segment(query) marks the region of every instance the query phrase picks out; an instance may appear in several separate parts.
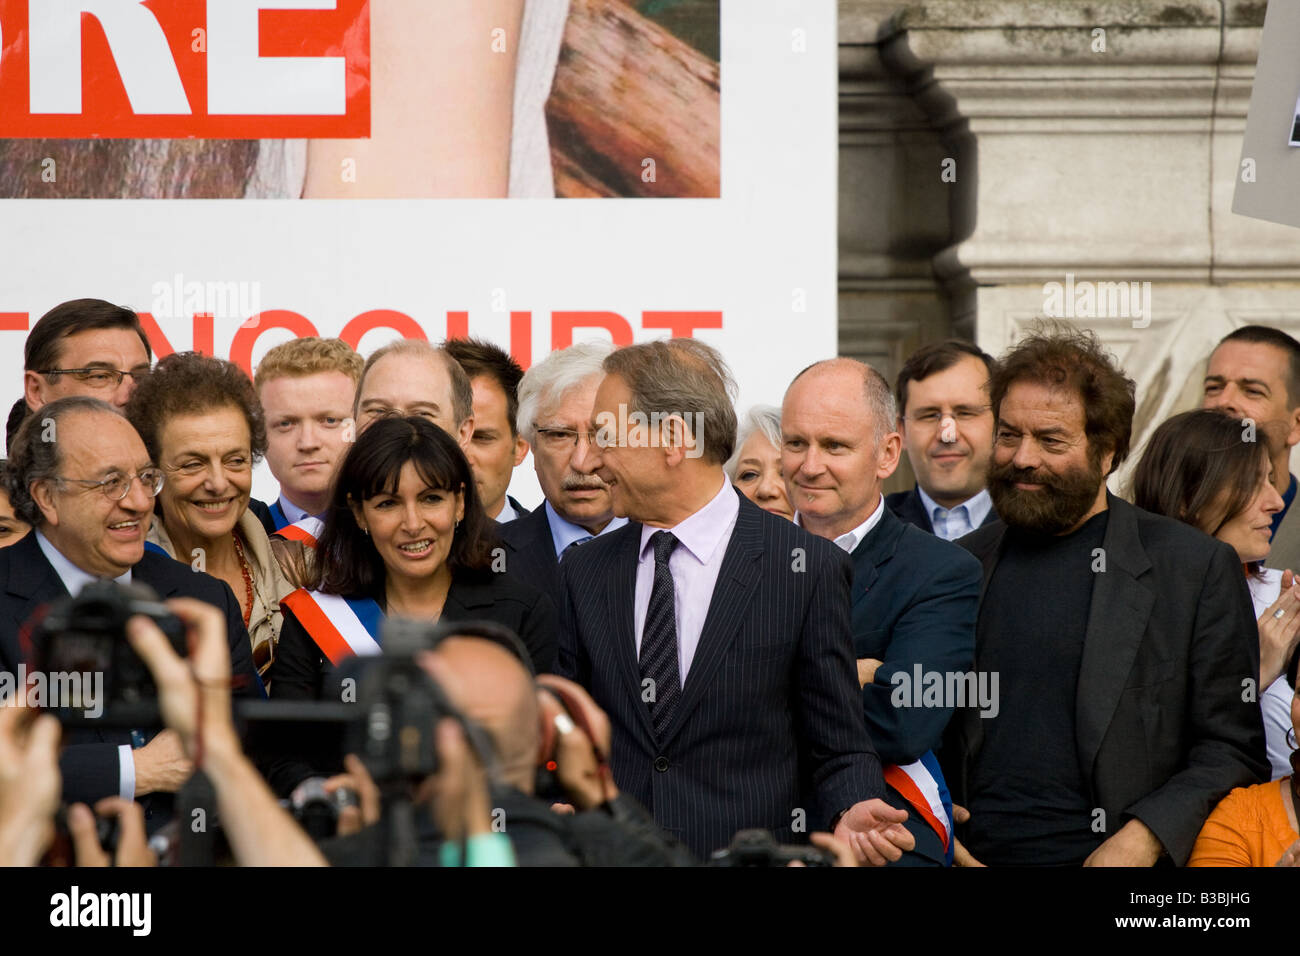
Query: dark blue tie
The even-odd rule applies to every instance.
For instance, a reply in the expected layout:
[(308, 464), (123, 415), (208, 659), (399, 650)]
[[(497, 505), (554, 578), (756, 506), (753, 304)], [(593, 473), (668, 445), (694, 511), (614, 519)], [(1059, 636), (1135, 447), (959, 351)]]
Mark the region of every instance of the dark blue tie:
[(587, 535), (572, 542), (565, 547), (559, 556), (559, 560), (562, 561), (569, 555), (569, 553), (587, 542), (593, 539), (593, 535)]
[(653, 681), (654, 697), (649, 703), (656, 739), (661, 737), (671, 718), (680, 694), (674, 586), (668, 560), (679, 541), (668, 531), (659, 531), (651, 536), (655, 562), (653, 581), (641, 643), (639, 660), (643, 682), (648, 678)]

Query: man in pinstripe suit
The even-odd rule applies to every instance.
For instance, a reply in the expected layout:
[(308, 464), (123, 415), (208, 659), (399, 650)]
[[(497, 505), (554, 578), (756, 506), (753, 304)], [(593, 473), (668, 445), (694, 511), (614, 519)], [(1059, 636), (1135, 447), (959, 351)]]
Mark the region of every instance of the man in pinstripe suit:
[(724, 847), (739, 828), (766, 828), (785, 842), (805, 840), (810, 829), (829, 828), (865, 862), (880, 866), (915, 846), (903, 812), (885, 804), (881, 765), (861, 719), (849, 622), (850, 563), (839, 549), (754, 506), (729, 486), (722, 468), (734, 445), (736, 425), (730, 374), (715, 350), (693, 339), (632, 345), (607, 357), (592, 416), (597, 440), (573, 461), (576, 471), (598, 474), (611, 488), (615, 513), (630, 518), (628, 526), (580, 546), (560, 566), (560, 672), (583, 684), (610, 718), (613, 730), (611, 761), (616, 784), (650, 809), (658, 823), (702, 856)]

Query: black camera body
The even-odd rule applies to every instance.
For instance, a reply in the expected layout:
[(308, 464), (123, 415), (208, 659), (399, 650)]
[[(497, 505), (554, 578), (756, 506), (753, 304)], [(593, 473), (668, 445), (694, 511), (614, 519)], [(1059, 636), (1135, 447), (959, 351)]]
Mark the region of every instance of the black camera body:
[[(141, 584), (121, 585), (107, 580), (88, 583), (76, 597), (63, 597), (52, 604), (33, 632), (35, 670), (43, 674), (49, 688), (58, 686), (71, 693), (58, 694), (59, 699), (47, 701), (46, 709), (65, 725), (160, 729), (162, 721), (158, 706), (157, 688), (147, 667), (127, 641), (125, 631), (127, 620), (138, 614), (153, 619), (180, 657), (188, 656), (185, 624), (164, 606), (152, 590)], [(73, 682), (72, 675), (80, 675), (81, 680)], [(93, 688), (83, 686), (88, 678)]]
[(760, 829), (738, 830), (729, 846), (714, 853), (708, 864), (712, 866), (743, 867), (782, 867), (798, 861), (806, 866), (834, 866), (835, 858), (827, 851), (811, 845), (801, 846), (779, 844), (769, 831)]

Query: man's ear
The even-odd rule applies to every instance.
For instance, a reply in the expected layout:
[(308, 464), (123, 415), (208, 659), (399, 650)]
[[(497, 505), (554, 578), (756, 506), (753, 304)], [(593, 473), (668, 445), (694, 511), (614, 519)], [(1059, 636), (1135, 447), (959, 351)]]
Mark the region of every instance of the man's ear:
[(882, 438), (880, 446), (876, 474), (879, 479), (884, 480), (891, 476), (899, 465), (902, 448), (902, 436), (897, 432), (891, 432)]
[(1289, 411), (1289, 418), (1288, 423), (1289, 427), (1286, 439), (1286, 447), (1291, 448), (1300, 443), (1300, 405), (1298, 407)]
[(458, 442), (463, 450), (469, 450), (474, 429), (474, 420), (472, 415), (458, 428)]
[(518, 467), (530, 451), (528, 442), (521, 435), (516, 437), (515, 442), (515, 447), (514, 466)]
[(29, 409), (35, 411), (42, 407), (46, 402), (44, 395), (45, 383), (43, 376), (32, 370), (25, 370), (24, 375), (24, 398)]
[(52, 479), (42, 479), (32, 482), (29, 486), (29, 493), (40, 510), (45, 521), (50, 527), (58, 527), (58, 517), (54, 502), (52, 487)]

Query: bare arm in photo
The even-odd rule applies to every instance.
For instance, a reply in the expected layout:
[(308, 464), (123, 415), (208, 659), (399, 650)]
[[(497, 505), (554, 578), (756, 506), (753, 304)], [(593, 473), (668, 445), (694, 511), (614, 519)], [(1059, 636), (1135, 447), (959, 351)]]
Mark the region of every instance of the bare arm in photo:
[(303, 198), (386, 198), (501, 197), (507, 194), (515, 75), (524, 0), (387, 0), (371, 6), (371, 138), (351, 140), (314, 140), (309, 143)]

